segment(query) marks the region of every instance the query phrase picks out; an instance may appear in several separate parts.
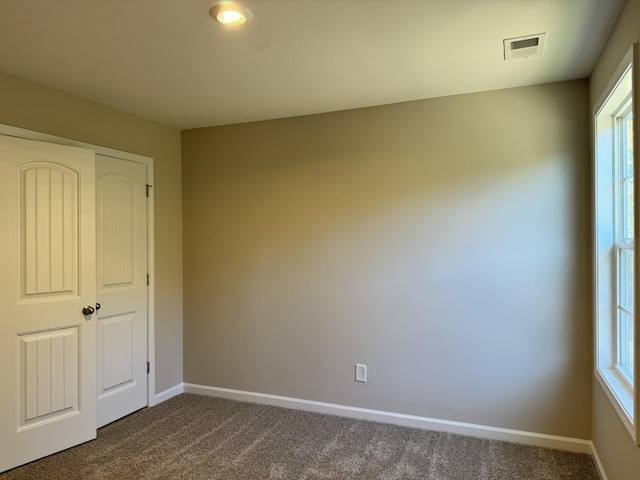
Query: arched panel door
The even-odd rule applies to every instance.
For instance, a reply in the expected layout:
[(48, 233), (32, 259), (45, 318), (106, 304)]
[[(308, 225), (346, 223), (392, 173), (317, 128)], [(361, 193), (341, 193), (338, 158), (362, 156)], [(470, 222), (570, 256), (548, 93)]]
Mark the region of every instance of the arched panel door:
[(95, 307), (95, 156), (94, 151), (14, 138), (0, 135), (0, 334), (0, 445), (0, 472), (89, 440), (96, 437), (96, 320), (92, 311)]
[(146, 165), (139, 163), (96, 155), (96, 171), (97, 299), (101, 307), (97, 313), (97, 348), (98, 428), (148, 405), (147, 404), (147, 264)]

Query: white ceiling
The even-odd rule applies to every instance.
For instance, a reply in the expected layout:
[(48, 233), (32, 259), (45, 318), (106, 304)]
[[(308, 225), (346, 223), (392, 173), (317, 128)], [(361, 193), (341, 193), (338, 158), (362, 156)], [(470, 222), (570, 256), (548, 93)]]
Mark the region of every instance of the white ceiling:
[[(245, 0), (241, 2), (253, 12), (254, 19), (242, 28), (222, 27), (207, 14), (217, 0), (0, 0), (0, 70), (178, 128), (202, 127), (340, 110), (458, 94), (588, 77), (624, 0)], [(504, 62), (502, 39), (547, 32), (543, 57)]]

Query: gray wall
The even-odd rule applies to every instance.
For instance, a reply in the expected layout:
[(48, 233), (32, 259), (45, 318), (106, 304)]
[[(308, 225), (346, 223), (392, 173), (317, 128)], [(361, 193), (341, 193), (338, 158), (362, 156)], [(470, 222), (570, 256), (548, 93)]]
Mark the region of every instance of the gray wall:
[(180, 133), (176, 130), (130, 115), (109, 108), (87, 100), (17, 78), (0, 72), (0, 123), (147, 156), (154, 158), (155, 182), (154, 186), (155, 204), (155, 294), (156, 394), (182, 382), (182, 291), (181, 170)]
[[(591, 311), (588, 82), (575, 81), (280, 120), (191, 130), (182, 132), (185, 295), (184, 353), (186, 382), (579, 438), (591, 438)], [(368, 364), (369, 383), (353, 382), (355, 362)]]
[[(592, 438), (609, 480), (628, 480), (640, 478), (640, 449), (634, 443), (600, 385), (594, 378), (593, 395), (593, 427)], [(592, 108), (600, 98), (617, 67), (628, 50), (634, 42), (640, 42), (640, 0), (627, 0), (621, 12), (617, 22), (591, 76), (590, 87), (590, 103)], [(636, 83), (635, 88), (640, 93), (640, 84)]]

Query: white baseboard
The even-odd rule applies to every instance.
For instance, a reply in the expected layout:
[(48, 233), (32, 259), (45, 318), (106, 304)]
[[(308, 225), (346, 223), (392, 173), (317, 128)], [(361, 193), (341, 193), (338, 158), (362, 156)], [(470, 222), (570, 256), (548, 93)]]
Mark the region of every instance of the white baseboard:
[(594, 452), (592, 441), (587, 440), (479, 425), (383, 411), (307, 400), (281, 396), (184, 383), (184, 392), (242, 401), (335, 415), (411, 427), (505, 441), (575, 452), (591, 454)]
[(601, 480), (608, 480), (608, 478), (605, 471), (598, 454), (595, 446), (592, 442), (591, 445), (591, 453), (594, 459), (598, 473), (599, 473)]
[(153, 398), (153, 404), (148, 406), (154, 406), (180, 394), (184, 392), (184, 384), (180, 383), (155, 395)]

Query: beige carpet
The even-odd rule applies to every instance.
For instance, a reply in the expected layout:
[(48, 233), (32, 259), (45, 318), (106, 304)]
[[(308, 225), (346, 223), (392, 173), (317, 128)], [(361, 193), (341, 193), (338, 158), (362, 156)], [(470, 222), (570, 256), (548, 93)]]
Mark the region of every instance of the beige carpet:
[(517, 480), (599, 480), (591, 456), (495, 441), (409, 428), (187, 394), (183, 394), (150, 409), (145, 409), (100, 429), (96, 440), (0, 475), (0, 480), (149, 479), (304, 479), (308, 480), (349, 479)]

